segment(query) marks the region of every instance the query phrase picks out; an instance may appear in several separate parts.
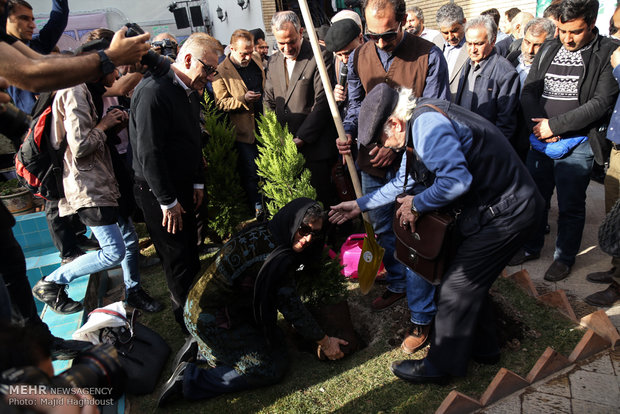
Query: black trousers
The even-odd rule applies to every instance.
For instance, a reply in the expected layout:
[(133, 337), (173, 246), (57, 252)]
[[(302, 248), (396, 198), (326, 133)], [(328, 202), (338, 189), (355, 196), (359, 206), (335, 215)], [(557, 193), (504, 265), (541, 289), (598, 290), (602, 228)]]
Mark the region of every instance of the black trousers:
[(500, 350), (496, 335), (495, 322), (488, 299), (489, 289), (512, 257), (523, 244), (532, 230), (542, 208), (542, 203), (531, 202), (527, 208), (516, 217), (511, 215), (495, 218), (485, 225), (475, 234), (464, 238), (457, 251), (456, 255), (446, 272), (439, 290), (438, 309), (435, 319), (434, 330), (431, 336), (431, 346), (427, 357), (429, 362), (441, 372), (455, 376), (465, 376), (469, 359), (474, 355), (488, 356), (499, 354)]
[(306, 159), (305, 166), (311, 173), (311, 185), (317, 190), (317, 200), (322, 203), (324, 209), (329, 209), (329, 206), (339, 203), (337, 193), (331, 177), (331, 169), (336, 162), (336, 158), (330, 158), (330, 159), (314, 161)]
[(161, 260), (171, 298), (172, 306), (176, 321), (184, 328), (183, 309), (188, 292), (195, 277), (200, 269), (200, 264), (197, 247), (197, 232), (195, 215), (193, 207), (193, 188), (191, 183), (185, 188), (177, 188), (178, 201), (186, 212), (182, 217), (183, 223), (183, 229), (175, 234), (168, 233), (162, 225), (163, 214), (160, 205), (146, 182), (137, 180), (134, 186), (134, 194), (138, 205), (143, 212), (145, 221), (153, 243)]
[(77, 255), (80, 251), (77, 242), (76, 234), (85, 234), (86, 228), (76, 215), (60, 217), (58, 209), (58, 201), (47, 200), (45, 204), (45, 209), (48, 228), (54, 244), (59, 251), (62, 258), (68, 258)]

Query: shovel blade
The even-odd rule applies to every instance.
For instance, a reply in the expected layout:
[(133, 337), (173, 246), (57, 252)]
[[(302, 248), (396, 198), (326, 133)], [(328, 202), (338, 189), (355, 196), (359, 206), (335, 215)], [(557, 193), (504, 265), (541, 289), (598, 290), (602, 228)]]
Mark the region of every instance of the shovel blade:
[(363, 241), (362, 251), (358, 265), (358, 280), (361, 292), (365, 295), (371, 290), (375, 280), (381, 264), (385, 249), (377, 243), (372, 227), (369, 223), (365, 222), (364, 223), (366, 230), (366, 236)]

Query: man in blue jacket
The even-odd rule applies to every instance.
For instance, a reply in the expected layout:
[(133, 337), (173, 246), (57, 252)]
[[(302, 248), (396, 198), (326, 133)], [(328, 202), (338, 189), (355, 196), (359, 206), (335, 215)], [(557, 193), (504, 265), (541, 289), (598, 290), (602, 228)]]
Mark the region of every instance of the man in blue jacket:
[[(52, 51), (63, 33), (66, 27), (68, 21), (69, 11), (68, 0), (53, 0), (52, 10), (48, 21), (38, 33), (34, 34), (36, 27), (34, 19), (32, 6), (26, 0), (10, 0), (8, 3), (8, 18), (6, 24), (6, 32), (10, 35), (20, 40), (29, 46), (33, 50), (41, 54), (47, 55)], [(8, 91), (16, 106), (26, 113), (31, 113), (33, 107), (36, 101), (35, 94), (32, 92), (20, 89), (14, 86), (10, 86)]]
[(456, 95), (454, 99), (455, 103), (480, 115), (488, 120), (499, 128), (507, 139), (511, 141), (517, 126), (517, 112), (519, 101), (519, 78), (518, 74), (510, 62), (496, 52), (494, 46), (498, 28), (489, 16), (479, 16), (467, 21), (465, 28), (466, 45), (469, 57), (462, 70)]

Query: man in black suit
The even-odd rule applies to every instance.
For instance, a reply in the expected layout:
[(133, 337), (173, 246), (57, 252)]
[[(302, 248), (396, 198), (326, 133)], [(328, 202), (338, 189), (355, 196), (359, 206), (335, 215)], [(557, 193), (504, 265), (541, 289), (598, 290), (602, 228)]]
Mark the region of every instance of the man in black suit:
[[(298, 16), (290, 11), (282, 11), (275, 14), (272, 20), (272, 28), (280, 53), (275, 54), (270, 58), (267, 72), (263, 102), (265, 109), (275, 111), (278, 121), (283, 125), (287, 124), (300, 153), (305, 157), (307, 167), (312, 174), (311, 183), (317, 192), (317, 198), (326, 206), (332, 205), (336, 195), (331, 182), (331, 168), (336, 159), (337, 153), (334, 144), (336, 133), (318, 68), (309, 42), (302, 37), (302, 30)], [(322, 54), (331, 83), (335, 84), (333, 65), (333, 54), (323, 49)]]
[(202, 164), (199, 94), (195, 93), (204, 89), (207, 82), (212, 82), (216, 72), (217, 60), (213, 37), (200, 33), (195, 33), (186, 40), (169, 72), (161, 77), (150, 76), (142, 81), (136, 88), (131, 101), (130, 130), (130, 139), (133, 152), (133, 167), (135, 174), (135, 194), (137, 203), (144, 213), (146, 224), (164, 269), (176, 320), (184, 330), (183, 307), (190, 285), (200, 268), (197, 248), (195, 212), (202, 203), (204, 183)]

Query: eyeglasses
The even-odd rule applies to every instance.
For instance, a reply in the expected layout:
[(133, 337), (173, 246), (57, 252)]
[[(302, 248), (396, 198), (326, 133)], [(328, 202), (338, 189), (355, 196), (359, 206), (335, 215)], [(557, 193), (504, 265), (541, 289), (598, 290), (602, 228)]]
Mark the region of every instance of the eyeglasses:
[(203, 66), (205, 70), (206, 74), (206, 76), (213, 74), (215, 77), (218, 73), (217, 69), (210, 65), (205, 64), (201, 59), (196, 58)]
[(385, 32), (378, 34), (368, 32), (367, 31), (365, 35), (374, 42), (378, 42), (380, 38), (381, 39), (385, 42), (390, 42), (394, 40), (400, 32), (401, 27), (402, 23), (399, 23), (398, 28), (395, 30)]
[(313, 238), (316, 237), (320, 236), (321, 232), (321, 230), (313, 230), (309, 225), (305, 224), (302, 223), (299, 228), (298, 231), (301, 237), (304, 237), (308, 235), (312, 235)]

